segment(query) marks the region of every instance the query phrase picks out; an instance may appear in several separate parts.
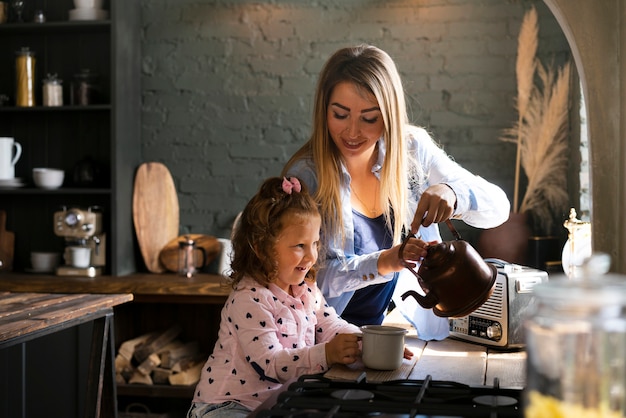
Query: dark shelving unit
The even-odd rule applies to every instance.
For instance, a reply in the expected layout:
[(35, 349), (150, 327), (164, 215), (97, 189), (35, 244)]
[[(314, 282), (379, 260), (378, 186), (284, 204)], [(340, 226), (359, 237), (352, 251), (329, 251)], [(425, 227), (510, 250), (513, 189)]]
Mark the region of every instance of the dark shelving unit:
[[(53, 213), (63, 207), (86, 208), (96, 206), (102, 211), (107, 243), (106, 275), (125, 275), (135, 271), (135, 248), (132, 219), (132, 193), (134, 172), (140, 162), (140, 5), (137, 1), (107, 0), (103, 8), (109, 11), (109, 19), (94, 21), (68, 21), (68, 11), (74, 7), (72, 0), (45, 0), (26, 4), (23, 23), (8, 22), (0, 25), (0, 93), (10, 99), (0, 107), (0, 136), (12, 137), (22, 145), (22, 155), (16, 166), (16, 174), (26, 185), (19, 188), (0, 188), (0, 209), (7, 212), (7, 230), (15, 232), (15, 249), (13, 272), (20, 273), (30, 268), (30, 251), (63, 251), (65, 240), (53, 233)], [(15, 53), (24, 47), (35, 53), (35, 107), (15, 107)], [(97, 75), (98, 95), (92, 105), (74, 105), (70, 98), (70, 86), (74, 75), (86, 68)], [(38, 189), (32, 182), (33, 167), (53, 167), (65, 170), (65, 181), (61, 188), (54, 190)], [(63, 84), (63, 107), (42, 107), (42, 81), (49, 74), (57, 74)], [(75, 181), (74, 174), (79, 163), (89, 158), (96, 174), (95, 181), (86, 186)], [(45, 23), (31, 22), (36, 8), (43, 10), (46, 17)]]

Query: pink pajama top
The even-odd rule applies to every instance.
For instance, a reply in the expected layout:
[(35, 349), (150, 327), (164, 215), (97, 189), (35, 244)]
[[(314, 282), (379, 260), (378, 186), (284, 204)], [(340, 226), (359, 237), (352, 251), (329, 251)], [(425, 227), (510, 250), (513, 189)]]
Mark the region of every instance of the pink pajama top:
[(287, 380), (305, 374), (321, 373), (328, 370), (325, 353), (325, 343), (339, 333), (351, 333), (360, 332), (359, 328), (341, 319), (327, 303), (318, 287), (307, 282), (292, 287), (293, 297), (272, 283), (267, 289), (251, 278), (244, 278), (230, 294), (221, 314), (221, 323), (217, 342), (212, 353), (203, 367), (201, 377), (195, 391), (193, 402), (216, 403), (235, 401), (253, 411)]

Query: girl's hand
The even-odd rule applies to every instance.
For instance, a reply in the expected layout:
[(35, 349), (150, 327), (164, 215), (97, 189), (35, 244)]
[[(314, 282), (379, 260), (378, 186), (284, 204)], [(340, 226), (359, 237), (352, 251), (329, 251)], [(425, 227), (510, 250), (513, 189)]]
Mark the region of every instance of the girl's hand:
[(443, 222), (451, 218), (454, 213), (456, 205), (456, 195), (452, 188), (446, 184), (440, 183), (431, 186), (424, 191), (419, 200), (411, 227), (411, 231), (416, 234), (421, 224), (426, 227), (434, 223), (438, 223)]
[(360, 336), (357, 334), (339, 334), (330, 341), (325, 344), (325, 350), (327, 363), (329, 367), (334, 364), (352, 364), (358, 359), (361, 353), (359, 346), (359, 342)]
[(404, 349), (404, 353), (403, 358), (406, 359), (411, 360), (414, 354), (412, 351), (410, 351), (405, 345)]

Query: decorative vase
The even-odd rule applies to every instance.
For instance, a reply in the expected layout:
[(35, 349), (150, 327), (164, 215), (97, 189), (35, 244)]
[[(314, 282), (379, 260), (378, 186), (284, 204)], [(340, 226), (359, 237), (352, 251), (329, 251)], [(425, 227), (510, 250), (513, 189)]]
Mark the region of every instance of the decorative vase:
[(528, 245), (531, 232), (528, 222), (527, 214), (525, 213), (510, 213), (508, 220), (499, 226), (481, 231), (477, 244), (477, 250), (483, 258), (497, 258), (514, 264), (525, 265), (528, 259)]

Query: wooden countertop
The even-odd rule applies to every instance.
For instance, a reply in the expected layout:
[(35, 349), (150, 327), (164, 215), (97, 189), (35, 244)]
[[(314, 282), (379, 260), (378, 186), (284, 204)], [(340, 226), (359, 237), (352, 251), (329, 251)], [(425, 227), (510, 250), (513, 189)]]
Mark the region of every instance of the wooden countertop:
[(109, 294), (132, 293), (136, 302), (202, 303), (215, 304), (223, 304), (231, 288), (225, 285), (221, 276), (209, 274), (198, 274), (190, 278), (174, 274), (162, 274), (140, 273), (123, 276), (111, 276), (83, 277), (30, 274), (2, 273), (0, 277), (0, 292), (29, 292), (52, 293), (88, 293)]
[(69, 294), (27, 293), (18, 293), (0, 292), (0, 347), (4, 347), (61, 329), (87, 322), (105, 315), (112, 307), (133, 300), (133, 294), (112, 294), (108, 295), (96, 294)]

